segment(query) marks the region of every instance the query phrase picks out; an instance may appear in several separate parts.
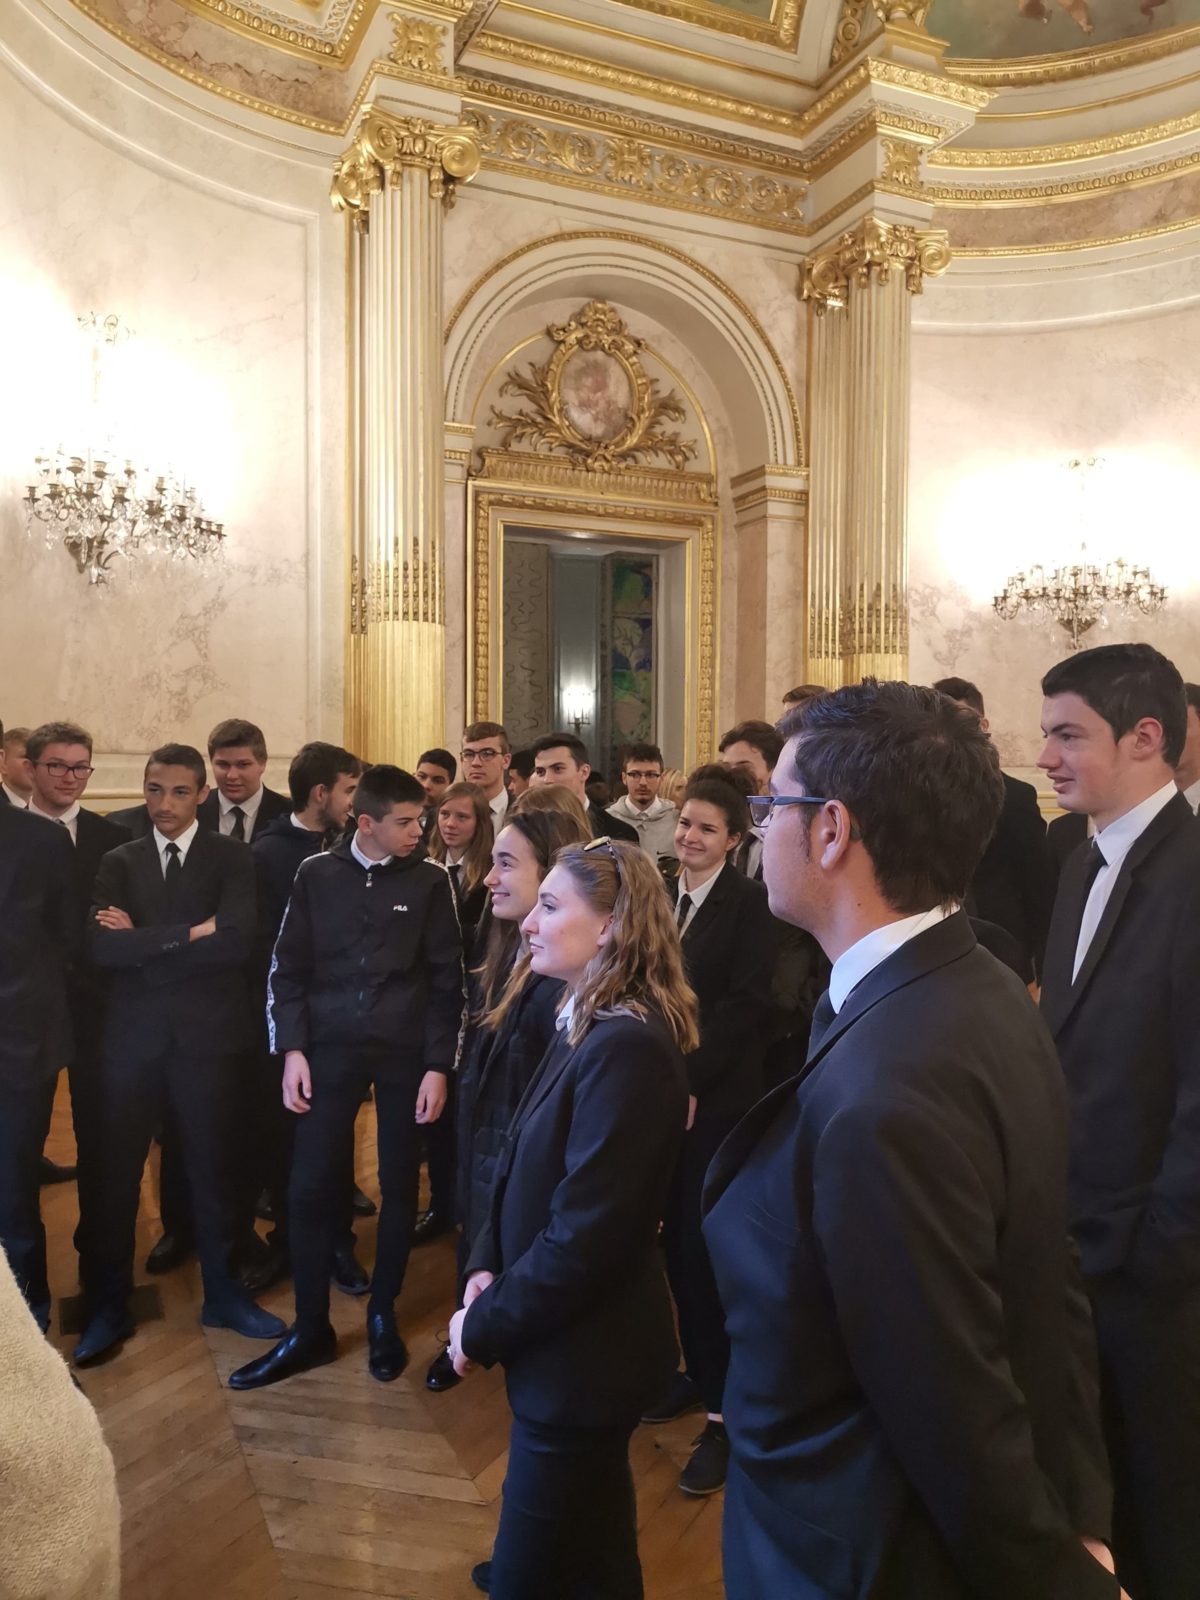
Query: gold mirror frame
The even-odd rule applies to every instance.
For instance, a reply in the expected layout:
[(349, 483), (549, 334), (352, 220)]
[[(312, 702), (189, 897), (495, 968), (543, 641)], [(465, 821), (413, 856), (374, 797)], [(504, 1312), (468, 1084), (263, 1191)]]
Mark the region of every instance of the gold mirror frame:
[(719, 512), (713, 475), (649, 468), (604, 472), (577, 467), (563, 461), (528, 453), (483, 449), (480, 469), (468, 480), (467, 721), (503, 721), (503, 583), (505, 531), (511, 527), (541, 527), (579, 532), (603, 530), (606, 535), (686, 546), (685, 583), (684, 770), (711, 756), (716, 736)]

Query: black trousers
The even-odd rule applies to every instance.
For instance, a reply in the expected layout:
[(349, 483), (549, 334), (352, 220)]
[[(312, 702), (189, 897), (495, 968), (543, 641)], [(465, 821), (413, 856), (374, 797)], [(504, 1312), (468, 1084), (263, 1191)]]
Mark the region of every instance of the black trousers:
[(491, 1600), (643, 1600), (643, 1583), (637, 1547), (636, 1503), (628, 1456), (632, 1427), (604, 1429), (544, 1425), (513, 1418), (500, 1521), (491, 1559)]
[(132, 1290), (135, 1231), (141, 1179), (154, 1128), (170, 1115), (178, 1133), (206, 1298), (220, 1297), (232, 1288), (228, 1269), (232, 1218), (232, 1189), (228, 1156), (239, 1059), (236, 1055), (190, 1055), (171, 1048), (154, 1058), (132, 1059), (108, 1050), (101, 1056), (98, 1090), (98, 1174), (95, 1214), (86, 1231), (81, 1269), (92, 1309), (122, 1306)]
[(739, 1118), (721, 1113), (707, 1116), (699, 1109), (693, 1127), (686, 1133), (665, 1209), (663, 1231), (668, 1281), (676, 1304), (680, 1342), (687, 1372), (700, 1391), (708, 1413), (721, 1414), (730, 1354), (724, 1313), (701, 1227), (701, 1198), (706, 1171), (720, 1145)]
[(47, 1278), (45, 1234), (40, 1211), (40, 1160), (50, 1124), (57, 1074), (51, 1074), (21, 1089), (0, 1084), (0, 1242), (16, 1280), (43, 1332), (49, 1326), (50, 1294)]
[(73, 1129), (76, 1147), (77, 1192), (79, 1211), (74, 1237), (74, 1244), (81, 1262), (81, 1281), (85, 1291), (87, 1286), (82, 1277), (82, 1263), (89, 1258), (88, 1231), (94, 1221), (103, 1162), (100, 1134), (100, 1098), (101, 1064), (97, 1018), (94, 1014), (90, 1020), (81, 1017), (74, 1021), (75, 1053), (67, 1068)]
[(1114, 1480), (1114, 1542), (1118, 1577), (1133, 1600), (1194, 1600), (1200, 1592), (1200, 1287), (1151, 1293), (1123, 1274), (1116, 1273), (1088, 1282), (1100, 1356), (1104, 1422)]
[(315, 1046), (308, 1055), (312, 1079), (312, 1098), (308, 1112), (294, 1114), (294, 1143), (289, 1199), (289, 1221), (297, 1328), (314, 1333), (329, 1325), (329, 1284), (337, 1243), (344, 1229), (347, 1161), (353, 1159), (354, 1124), (367, 1087), (373, 1083), (377, 1120), (377, 1142), (381, 1201), (368, 1314), (391, 1312), (403, 1285), (416, 1217), (421, 1141), (414, 1114), (423, 1068), (381, 1072), (378, 1052), (345, 1050), (323, 1052)]
[(447, 1097), (445, 1106), (438, 1121), (424, 1130), (424, 1140), (430, 1189), (430, 1209), (440, 1217), (450, 1221), (457, 1221), (456, 1212), (457, 1163), (456, 1132), (455, 1075), (450, 1073), (447, 1078)]
[[(255, 1230), (255, 1209), (259, 1194), (267, 1186), (274, 1146), (282, 1137), (281, 1063), (264, 1052), (246, 1051), (236, 1057), (237, 1113), (230, 1119), (228, 1160), (231, 1186), (232, 1234), (235, 1247)], [(180, 1132), (175, 1118), (168, 1112), (161, 1127), (160, 1210), (164, 1233), (191, 1243), (195, 1233), (185, 1161), (182, 1154)], [(273, 1077), (275, 1104), (269, 1103)]]

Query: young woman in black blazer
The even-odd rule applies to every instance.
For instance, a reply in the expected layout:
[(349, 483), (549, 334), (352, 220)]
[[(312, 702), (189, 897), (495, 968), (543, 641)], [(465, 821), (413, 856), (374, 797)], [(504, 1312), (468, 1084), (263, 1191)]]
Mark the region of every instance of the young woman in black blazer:
[(472, 1577), (497, 1600), (639, 1600), (643, 1594), (628, 1443), (641, 1412), (670, 1376), (677, 1348), (656, 1239), (688, 1109), (682, 1054), (697, 1045), (696, 1000), (686, 982), (666, 891), (652, 862), (637, 846), (603, 838), (561, 851), (525, 924), (533, 972), (564, 981), (567, 991), (556, 1039), (518, 1107), (497, 1173), (489, 1224), (473, 1245), (464, 1305), (451, 1322), (452, 1357), (461, 1372), (474, 1363), (504, 1365), (513, 1420), (502, 1514), (491, 1561)]
[(692, 1112), (663, 1222), (668, 1277), (676, 1305), (685, 1365), (644, 1416), (647, 1422), (662, 1422), (702, 1406), (708, 1419), (679, 1482), (685, 1493), (705, 1496), (722, 1488), (728, 1460), (728, 1439), (721, 1416), (729, 1352), (723, 1313), (701, 1231), (701, 1196), (707, 1167), (726, 1136), (763, 1093), (763, 1061), (774, 1025), (772, 986), (779, 933), (763, 885), (742, 875), (734, 865), (735, 853), (751, 824), (747, 802), (739, 786), (721, 777), (694, 777), (686, 791), (674, 842), (682, 869), (672, 885), (685, 968), (699, 1002), (700, 1045), (686, 1059)]
[[(509, 1124), (524, 1091), (553, 1038), (562, 985), (558, 980), (532, 973), (520, 925), (536, 903), (538, 889), (559, 848), (589, 841), (590, 829), (581, 806), (568, 791), (554, 790), (572, 802), (570, 809), (556, 810), (518, 806), (510, 811), (492, 849), (492, 865), (485, 880), (491, 911), (482, 964), (469, 973), (468, 1021), (456, 1084), (456, 1214), (460, 1224), (458, 1305), (471, 1241), (487, 1220), (492, 1183)], [(460, 1381), (446, 1349), (432, 1361), (425, 1385), (435, 1393), (452, 1388)]]

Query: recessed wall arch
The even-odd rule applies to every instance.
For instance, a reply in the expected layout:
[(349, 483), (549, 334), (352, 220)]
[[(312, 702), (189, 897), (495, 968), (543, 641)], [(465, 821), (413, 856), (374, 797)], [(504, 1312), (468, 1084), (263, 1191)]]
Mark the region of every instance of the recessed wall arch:
[(541, 301), (566, 295), (602, 299), (652, 317), (690, 346), (728, 398), (739, 468), (771, 463), (793, 468), (805, 464), (798, 404), (782, 362), (758, 320), (736, 293), (710, 270), (669, 245), (630, 234), (592, 230), (559, 235), (525, 245), (494, 264), (468, 290), (450, 316), (447, 332), (447, 419), (453, 423), (469, 422), (477, 393), (493, 363), (484, 359), (489, 337), (502, 321), (527, 308), (532, 316)]

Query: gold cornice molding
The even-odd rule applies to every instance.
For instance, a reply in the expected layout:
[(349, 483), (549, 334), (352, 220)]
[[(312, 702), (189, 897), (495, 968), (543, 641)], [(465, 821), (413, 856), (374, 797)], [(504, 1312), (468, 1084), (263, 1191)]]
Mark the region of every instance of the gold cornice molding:
[(473, 298), (491, 278), (531, 252), (553, 245), (590, 241), (609, 241), (633, 244), (675, 260), (702, 277), (725, 296), (759, 339), (775, 368), (787, 398), (797, 459), (802, 468), (805, 461), (805, 445), (799, 409), (787, 371), (763, 325), (742, 297), (721, 277), (699, 261), (663, 241), (626, 231), (610, 230), (576, 230), (530, 241), (518, 247), (483, 271), (460, 297), (446, 324), (447, 340)]
[(1091, 250), (1113, 249), (1154, 239), (1163, 238), (1193, 229), (1200, 229), (1200, 214), (1194, 216), (1125, 233), (1101, 238), (1021, 245), (985, 247), (955, 247), (953, 254), (956, 261), (981, 261), (1030, 258)]
[(923, 196), (940, 207), (951, 209), (984, 208), (1009, 208), (1044, 203), (1070, 202), (1110, 191), (1144, 187), (1200, 169), (1200, 149), (1137, 167), (1082, 176), (1055, 182), (1042, 182), (1023, 185), (951, 185), (925, 182)]
[(951, 253), (946, 232), (887, 222), (870, 215), (803, 262), (800, 298), (819, 313), (846, 308), (851, 291), (887, 284), (895, 272), (902, 272), (909, 294), (921, 294), (925, 277), (940, 276), (950, 265)]
[(977, 89), (946, 76), (882, 59), (868, 58), (850, 69), (799, 116), (796, 130), (802, 139), (806, 139), (864, 90), (879, 86), (918, 95), (941, 106), (957, 107), (972, 113), (980, 112), (994, 98), (989, 91)]
[(1076, 51), (1053, 57), (1035, 56), (997, 61), (966, 58), (949, 60), (946, 67), (964, 80), (987, 87), (1025, 87), (1076, 80), (1164, 59), (1200, 44), (1200, 26), (1187, 25), (1162, 31), (1142, 40), (1120, 41), (1110, 45)]
[(617, 469), (591, 469), (559, 457), (484, 445), (476, 452), (478, 463), (471, 473), (472, 480), (488, 487), (531, 487), (590, 495), (601, 494), (606, 500), (628, 504), (640, 504), (646, 501), (713, 510), (719, 505), (715, 475), (708, 473), (639, 466)]
[(977, 120), (980, 124), (1036, 122), (1067, 117), (1078, 117), (1116, 106), (1167, 95), (1180, 89), (1194, 87), (1197, 76), (1194, 72), (1165, 81), (1144, 84), (1122, 93), (1042, 108), (1017, 111), (987, 110), (980, 113)]
[(1143, 128), (1081, 140), (1037, 146), (984, 149), (942, 149), (930, 158), (930, 168), (947, 169), (1013, 168), (1072, 163), (1138, 149), (1200, 131), (1200, 111), (1163, 121)]
[(797, 42), (804, 0), (776, 0), (769, 20), (735, 15), (725, 6), (706, 3), (702, 0), (619, 0), (624, 4), (657, 15), (684, 21), (706, 28), (759, 42), (774, 44), (791, 50)]
[(454, 185), (471, 181), (480, 168), (480, 150), (472, 128), (432, 124), (422, 119), (397, 116), (372, 107), (366, 111), (353, 142), (337, 163), (331, 189), (333, 208), (363, 215), (369, 210), (370, 196), (397, 182), (402, 169), (420, 167), (428, 173), (431, 196), (435, 199), (453, 199)]

